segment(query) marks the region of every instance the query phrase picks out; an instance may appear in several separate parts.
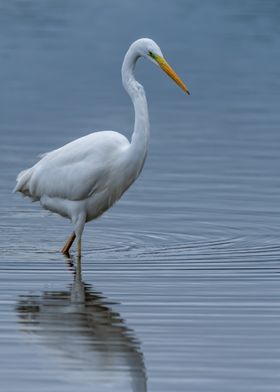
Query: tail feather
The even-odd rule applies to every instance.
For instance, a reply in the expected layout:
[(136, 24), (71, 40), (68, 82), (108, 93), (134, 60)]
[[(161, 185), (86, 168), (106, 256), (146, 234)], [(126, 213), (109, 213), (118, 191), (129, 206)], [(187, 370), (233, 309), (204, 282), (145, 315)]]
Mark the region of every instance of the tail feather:
[(20, 192), (27, 196), (33, 196), (30, 194), (29, 187), (29, 181), (32, 175), (33, 170), (31, 168), (22, 171), (18, 174), (17, 179), (16, 178), (17, 183), (13, 191), (16, 192)]

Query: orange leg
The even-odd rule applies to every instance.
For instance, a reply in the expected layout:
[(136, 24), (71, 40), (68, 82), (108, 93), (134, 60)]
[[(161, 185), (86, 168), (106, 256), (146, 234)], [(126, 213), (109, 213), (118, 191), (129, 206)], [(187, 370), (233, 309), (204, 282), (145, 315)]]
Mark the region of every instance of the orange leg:
[(69, 251), (76, 237), (76, 234), (73, 232), (67, 240), (64, 246), (61, 251), (64, 254), (68, 255), (69, 253)]

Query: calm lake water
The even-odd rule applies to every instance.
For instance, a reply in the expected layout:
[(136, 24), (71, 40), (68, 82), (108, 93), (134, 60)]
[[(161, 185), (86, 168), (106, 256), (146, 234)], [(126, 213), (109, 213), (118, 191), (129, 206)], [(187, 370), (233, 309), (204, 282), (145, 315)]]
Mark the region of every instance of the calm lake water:
[[(0, 297), (0, 368), (1, 390), (8, 392), (132, 391), (137, 392), (271, 392), (280, 390), (280, 109), (280, 5), (278, 0), (194, 1), (83, 1), (12, 1), (0, 3), (0, 134), (1, 138), (0, 171), (1, 252)], [(88, 224), (84, 233), (82, 268), (75, 258), (67, 259), (58, 252), (71, 230), (69, 222), (40, 209), (38, 205), (11, 193), (19, 171), (34, 164), (38, 154), (58, 147), (93, 130), (115, 129), (130, 137), (133, 121), (132, 106), (121, 85), (120, 69), (124, 53), (133, 40), (147, 35), (157, 41), (166, 57), (186, 82), (192, 95), (186, 96), (152, 64), (142, 60), (137, 67), (137, 76), (145, 87), (150, 106), (151, 138), (149, 155), (142, 175), (116, 206), (99, 220)]]

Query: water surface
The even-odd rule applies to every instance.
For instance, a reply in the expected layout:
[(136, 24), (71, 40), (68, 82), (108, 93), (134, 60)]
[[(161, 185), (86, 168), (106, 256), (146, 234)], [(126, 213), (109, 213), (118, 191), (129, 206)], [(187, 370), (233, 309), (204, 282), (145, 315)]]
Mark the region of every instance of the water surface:
[[(279, 108), (280, 88), (279, 19), (279, 1), (204, 1), (118, 2), (70, 1), (11, 1), (0, 5), (0, 80), (1, 190), (0, 195), (1, 231), (0, 318), (0, 364), (1, 384), (6, 392), (29, 391), (163, 391), (220, 392), (278, 391), (280, 380), (280, 297), (279, 293), (280, 275), (280, 182), (279, 178), (280, 156)], [(150, 106), (151, 140), (148, 158), (141, 176), (117, 205), (100, 219), (87, 225), (84, 236), (83, 273), (76, 271), (77, 259), (67, 260), (58, 252), (71, 229), (69, 222), (40, 209), (38, 205), (11, 193), (18, 172), (34, 163), (38, 155), (94, 130), (114, 129), (130, 137), (133, 120), (132, 106), (121, 85), (120, 68), (125, 51), (133, 40), (146, 35), (157, 41), (166, 57), (186, 82), (192, 94), (188, 98), (151, 64), (141, 60), (137, 67), (137, 76), (145, 87)]]

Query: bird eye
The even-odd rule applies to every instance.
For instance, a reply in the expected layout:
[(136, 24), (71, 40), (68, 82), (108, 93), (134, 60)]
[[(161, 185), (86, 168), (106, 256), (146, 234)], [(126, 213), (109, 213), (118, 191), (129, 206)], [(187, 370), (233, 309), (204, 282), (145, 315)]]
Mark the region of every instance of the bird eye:
[(155, 58), (155, 56), (152, 51), (150, 51), (148, 52), (149, 56), (152, 56), (150, 57)]

